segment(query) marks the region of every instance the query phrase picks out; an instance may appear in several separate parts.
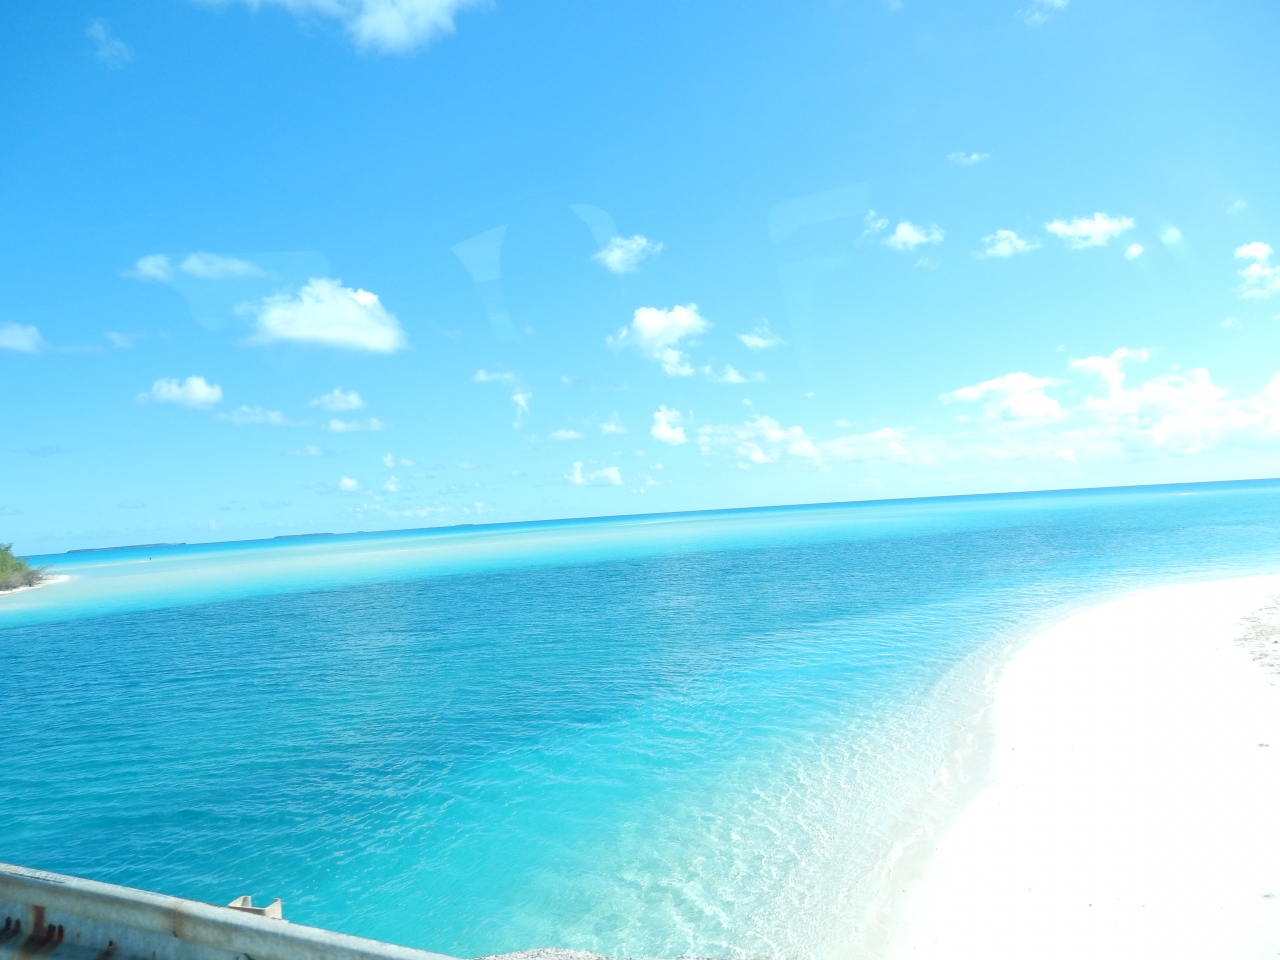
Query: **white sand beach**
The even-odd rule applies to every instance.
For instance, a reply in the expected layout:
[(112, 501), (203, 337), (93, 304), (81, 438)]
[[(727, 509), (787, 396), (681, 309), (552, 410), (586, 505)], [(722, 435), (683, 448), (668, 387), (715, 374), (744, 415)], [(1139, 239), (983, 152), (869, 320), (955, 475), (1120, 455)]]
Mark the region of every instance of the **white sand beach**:
[(1032, 639), (1013, 655), (997, 685), (991, 717), (991, 765), (983, 787), (942, 834), (917, 880), (908, 889), (887, 956), (893, 959), (1049, 958), (1280, 958), (1280, 643), (1280, 610), (1270, 606), (1280, 593), (1280, 577), (1270, 576), (1177, 586), (1139, 592), (1073, 616)]
[(0, 599), (9, 596), (19, 595), (19, 594), (66, 582), (75, 578), (69, 575), (51, 575), (43, 578), (39, 583), (29, 586), (23, 586), (4, 591), (0, 591)]

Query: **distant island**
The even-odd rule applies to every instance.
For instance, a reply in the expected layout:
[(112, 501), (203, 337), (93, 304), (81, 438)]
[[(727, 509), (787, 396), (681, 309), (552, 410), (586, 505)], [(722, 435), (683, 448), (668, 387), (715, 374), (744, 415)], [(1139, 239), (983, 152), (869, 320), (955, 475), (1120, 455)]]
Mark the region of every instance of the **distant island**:
[(7, 591), (25, 587), (36, 586), (46, 578), (45, 568), (40, 567), (33, 568), (23, 559), (14, 556), (11, 544), (0, 544), (0, 591)]

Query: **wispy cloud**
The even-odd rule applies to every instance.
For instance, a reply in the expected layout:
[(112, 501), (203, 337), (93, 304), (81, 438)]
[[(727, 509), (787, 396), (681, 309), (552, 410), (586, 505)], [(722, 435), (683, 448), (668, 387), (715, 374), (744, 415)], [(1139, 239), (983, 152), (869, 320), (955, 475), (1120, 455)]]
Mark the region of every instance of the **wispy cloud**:
[(139, 258), (131, 270), (125, 271), (125, 275), (138, 279), (166, 282), (171, 281), (175, 273), (171, 262), (165, 254), (151, 254)]
[(530, 405), (533, 394), (528, 391), (521, 391), (513, 394), (511, 398), (516, 410), (516, 418), (513, 423), (513, 427), (519, 429), (531, 414)]
[(332, 391), (314, 399), (310, 402), (309, 406), (335, 412), (349, 411), (364, 408), (367, 404), (355, 390), (344, 391), (339, 387), (335, 387)]
[(487, 371), (481, 367), (473, 376), (473, 382), (480, 384), (497, 383), (510, 383), (515, 381), (515, 374), (506, 371), (492, 372)]
[(1271, 264), (1270, 260), (1273, 250), (1268, 244), (1256, 241), (1238, 247), (1235, 251), (1235, 258), (1254, 261), (1238, 272), (1242, 279), (1240, 291), (1243, 298), (1268, 299), (1280, 290), (1280, 268)]
[(106, 22), (99, 19), (90, 23), (86, 30), (86, 36), (94, 42), (96, 57), (110, 68), (120, 68), (132, 60), (132, 51), (124, 42), (113, 36)]
[(189, 254), (175, 266), (167, 254), (151, 254), (139, 258), (131, 270), (125, 271), (125, 275), (137, 279), (171, 283), (178, 271), (196, 279), (211, 280), (267, 276), (261, 267), (247, 260), (202, 251)]
[(1069, 248), (1073, 250), (1105, 245), (1112, 239), (1135, 227), (1135, 221), (1128, 217), (1111, 217), (1101, 211), (1088, 218), (1077, 218), (1070, 221), (1056, 220), (1046, 224), (1046, 231), (1066, 241)]
[(141, 339), (145, 335), (135, 333), (131, 334), (127, 334), (114, 331), (107, 331), (104, 336), (110, 342), (112, 346), (118, 349), (128, 349), (133, 347), (137, 340)]
[(1005, 258), (1020, 254), (1028, 253), (1040, 246), (1039, 241), (1033, 239), (1027, 240), (1020, 237), (1015, 231), (1004, 229), (998, 229), (993, 234), (983, 237), (984, 248), (978, 256), (989, 258)]
[(576, 430), (570, 429), (557, 429), (550, 434), (551, 438), (558, 441), (564, 441), (575, 440), (584, 438), (584, 434)]
[(264, 276), (265, 272), (253, 262), (206, 252), (197, 252), (189, 255), (180, 263), (179, 268), (183, 273), (201, 279), (216, 280), (230, 278)]
[(767, 320), (761, 320), (751, 332), (739, 334), (738, 339), (750, 350), (758, 352), (786, 345), (786, 343), (782, 338), (772, 331)]
[(623, 483), (621, 472), (617, 466), (608, 466), (588, 474), (584, 474), (583, 467), (583, 462), (573, 462), (571, 473), (565, 474), (565, 479), (571, 484), (576, 486), (593, 485), (608, 485), (617, 486)]
[(45, 344), (37, 328), (32, 325), (25, 325), (12, 322), (0, 324), (0, 349), (33, 354), (39, 353)]
[(175, 378), (163, 378), (155, 381), (149, 391), (138, 394), (136, 399), (140, 402), (152, 402), (179, 405), (195, 408), (205, 408), (218, 404), (223, 398), (223, 391), (219, 385), (208, 383), (203, 376), (189, 376), (181, 381)]
[(742, 424), (708, 425), (698, 429), (699, 450), (705, 457), (727, 447), (740, 458), (738, 464), (743, 469), (775, 463), (785, 457), (797, 458), (821, 466), (827, 461), (904, 460), (909, 458), (909, 453), (903, 445), (906, 436), (902, 431), (886, 428), (866, 434), (852, 434), (821, 440), (813, 438), (800, 426), (785, 427), (777, 420), (766, 415), (756, 415)]
[(1058, 13), (1067, 8), (1070, 0), (1032, 0), (1029, 6), (1019, 11), (1020, 17), (1030, 26), (1040, 26), (1047, 22)]
[(328, 421), (327, 428), (330, 432), (337, 433), (372, 432), (379, 432), (385, 429), (385, 425), (378, 419), (372, 417), (364, 421), (357, 420), (347, 421), (335, 418)]
[(696, 303), (666, 309), (643, 307), (636, 310), (631, 325), (620, 330), (616, 336), (607, 338), (606, 343), (615, 350), (633, 346), (646, 358), (660, 362), (668, 376), (688, 376), (695, 372), (678, 345), (684, 340), (693, 338), (709, 329), (711, 324), (699, 314)]
[(628, 433), (625, 427), (622, 423), (619, 414), (615, 412), (610, 419), (600, 424), (600, 432), (604, 435), (620, 435)]
[(1136, 259), (1142, 255), (1145, 251), (1145, 247), (1139, 243), (1131, 243), (1126, 249), (1125, 254), (1125, 258), (1131, 260)]
[(591, 257), (616, 275), (636, 272), (643, 260), (656, 255), (663, 249), (663, 243), (651, 241), (642, 235), (638, 234), (628, 238), (617, 236), (612, 237), (606, 246)]
[(1057, 382), (1049, 378), (1036, 378), (1024, 372), (1015, 372), (943, 394), (943, 402), (977, 402), (985, 400), (983, 417), (988, 420), (1002, 420), (1036, 424), (1057, 421), (1067, 416), (1058, 401), (1046, 394), (1044, 390)]
[(874, 209), (869, 209), (864, 218), (864, 230), (862, 236), (864, 238), (870, 237), (878, 234), (888, 227), (889, 223), (888, 218), (880, 217)]
[(294, 342), (377, 353), (390, 353), (405, 348), (407, 340), (396, 317), (384, 308), (377, 295), (362, 289), (344, 287), (339, 279), (315, 278), (294, 294), (284, 293), (270, 296), (255, 304), (241, 306), (240, 311), (257, 315), (256, 329), (250, 343)]
[(884, 243), (893, 249), (903, 252), (908, 252), (923, 244), (938, 244), (944, 239), (944, 231), (936, 225), (921, 227), (904, 220), (898, 223), (893, 234), (885, 239)]
[(299, 16), (324, 16), (340, 21), (359, 48), (385, 53), (405, 54), (442, 34), (454, 32), (454, 17), (461, 9), (478, 4), (480, 0), (205, 0), (211, 4), (224, 5), (234, 2), (240, 2), (254, 9), (267, 5), (281, 6)]
[(359, 492), (360, 486), (357, 480), (343, 475), (338, 482), (338, 488), (344, 492)]
[(962, 151), (957, 151), (948, 155), (947, 160), (954, 164), (964, 166), (971, 166), (976, 165), (989, 159), (991, 155), (984, 153), (966, 153)]
[(292, 425), (287, 417), (280, 411), (269, 410), (257, 405), (252, 406), (243, 405), (222, 416), (222, 418), (238, 425), (253, 425), (286, 426)]
[(752, 373), (749, 377), (742, 374), (731, 364), (725, 364), (723, 370), (718, 373), (710, 366), (704, 366), (701, 371), (708, 379), (715, 383), (733, 385), (762, 381), (766, 378), (762, 372)]

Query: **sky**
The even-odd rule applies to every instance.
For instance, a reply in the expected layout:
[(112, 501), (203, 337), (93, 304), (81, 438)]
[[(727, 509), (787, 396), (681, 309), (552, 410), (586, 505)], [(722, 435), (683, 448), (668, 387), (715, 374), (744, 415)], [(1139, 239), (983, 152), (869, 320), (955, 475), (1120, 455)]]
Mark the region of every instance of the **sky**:
[(1280, 474), (1280, 127), (1275, 121), (1280, 10), (1274, 3), (1131, 0), (564, 2), (557, 0), (73, 0), (58, 4), (7, 4), (0, 13), (0, 404), (0, 539), (29, 554), (87, 547), (1017, 490), (1273, 477)]

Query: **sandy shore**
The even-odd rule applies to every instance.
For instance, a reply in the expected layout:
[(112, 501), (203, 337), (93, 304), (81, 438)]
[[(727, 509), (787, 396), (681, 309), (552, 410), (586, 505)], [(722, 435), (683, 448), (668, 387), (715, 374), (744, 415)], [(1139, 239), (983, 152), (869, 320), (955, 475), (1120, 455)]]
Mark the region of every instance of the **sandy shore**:
[(1031, 640), (1012, 657), (997, 686), (991, 717), (991, 766), (984, 786), (940, 838), (917, 880), (909, 887), (887, 957), (1001, 960), (1005, 958), (1280, 958), (1280, 606), (1280, 576), (1177, 586), (1137, 593), (1074, 616)]
[(74, 579), (69, 575), (52, 575), (44, 577), (37, 585), (19, 587), (4, 591), (0, 591), (0, 599), (9, 596), (17, 595), (29, 591), (39, 589), (65, 582)]

